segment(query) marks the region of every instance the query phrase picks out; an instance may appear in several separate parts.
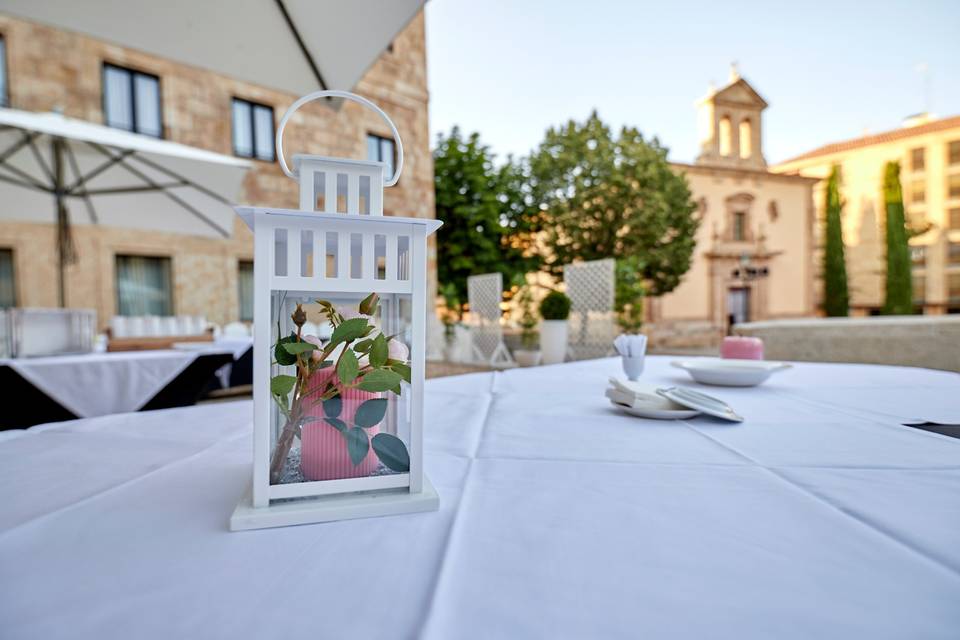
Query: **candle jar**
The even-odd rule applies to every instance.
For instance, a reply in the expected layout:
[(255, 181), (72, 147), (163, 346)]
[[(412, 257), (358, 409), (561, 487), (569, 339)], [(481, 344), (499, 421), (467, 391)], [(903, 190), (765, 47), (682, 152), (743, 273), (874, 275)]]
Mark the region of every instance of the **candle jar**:
[(734, 336), (728, 336), (723, 339), (720, 349), (720, 354), (722, 358), (731, 359), (741, 359), (762, 360), (764, 357), (764, 348), (762, 339), (756, 337)]

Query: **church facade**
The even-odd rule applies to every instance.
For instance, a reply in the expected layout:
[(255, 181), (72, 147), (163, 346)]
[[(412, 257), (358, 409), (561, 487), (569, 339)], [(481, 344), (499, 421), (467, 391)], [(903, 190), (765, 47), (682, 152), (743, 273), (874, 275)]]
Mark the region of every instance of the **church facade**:
[(711, 92), (700, 102), (701, 152), (694, 164), (673, 163), (674, 169), (686, 175), (701, 219), (691, 268), (675, 291), (648, 301), (649, 330), (655, 342), (668, 347), (696, 347), (715, 344), (735, 323), (815, 314), (814, 285), (816, 270), (813, 260), (815, 211), (812, 199), (813, 178), (769, 172), (762, 151), (762, 114), (768, 103), (734, 70), (727, 85)]

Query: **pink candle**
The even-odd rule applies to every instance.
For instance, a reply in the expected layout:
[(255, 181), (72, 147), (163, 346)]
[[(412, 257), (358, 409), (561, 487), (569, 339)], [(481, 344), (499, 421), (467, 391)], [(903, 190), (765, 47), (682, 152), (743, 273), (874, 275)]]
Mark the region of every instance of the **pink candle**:
[(723, 339), (720, 349), (721, 358), (762, 360), (764, 356), (763, 340), (755, 337), (728, 336)]

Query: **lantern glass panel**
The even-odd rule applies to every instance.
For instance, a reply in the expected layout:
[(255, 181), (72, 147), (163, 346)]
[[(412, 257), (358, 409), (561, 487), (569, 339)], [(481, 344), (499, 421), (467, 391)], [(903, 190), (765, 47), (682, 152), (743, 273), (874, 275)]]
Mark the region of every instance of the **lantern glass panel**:
[[(372, 314), (360, 313), (370, 310), (370, 292), (313, 292), (273, 291), (271, 298), (271, 340), (270, 485), (394, 476), (408, 472), (411, 417), (410, 359), (412, 300), (409, 294), (379, 293)], [(384, 488), (374, 479), (368, 487), (357, 485), (353, 490)], [(304, 315), (298, 315), (298, 304)]]

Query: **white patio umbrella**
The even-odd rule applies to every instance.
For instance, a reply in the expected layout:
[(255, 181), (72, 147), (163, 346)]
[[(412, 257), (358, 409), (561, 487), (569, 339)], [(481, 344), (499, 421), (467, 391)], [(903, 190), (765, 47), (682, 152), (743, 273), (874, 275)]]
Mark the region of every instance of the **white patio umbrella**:
[(89, 35), (165, 58), (204, 68), (252, 83), (280, 90), (298, 96), (320, 89), (351, 89), (420, 9), (426, 0), (163, 0), (39, 0), (3, 0), (0, 11), (52, 26)]
[(230, 237), (233, 226), (233, 204), (250, 163), (241, 159), (57, 115), (0, 109), (0, 219), (39, 222), (56, 221), (58, 231), (59, 303), (64, 306), (64, 268), (76, 258), (71, 233), (71, 224), (94, 224), (217, 237)]

